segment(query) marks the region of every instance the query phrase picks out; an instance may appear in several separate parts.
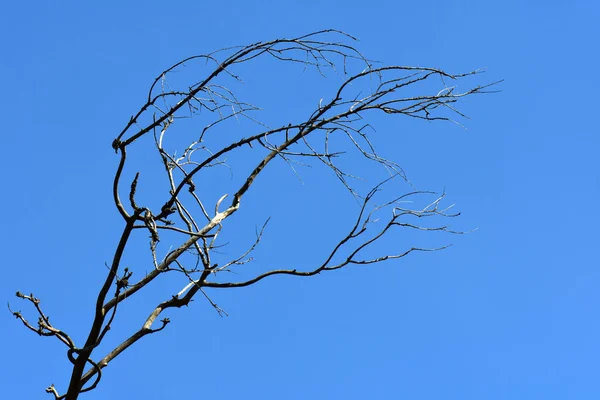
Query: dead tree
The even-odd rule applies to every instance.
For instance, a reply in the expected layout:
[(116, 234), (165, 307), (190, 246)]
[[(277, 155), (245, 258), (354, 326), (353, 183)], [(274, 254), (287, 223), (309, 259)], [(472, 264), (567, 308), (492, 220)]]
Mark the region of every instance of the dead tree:
[[(62, 395), (53, 385), (45, 390), (59, 399), (73, 399), (97, 387), (105, 367), (122, 352), (146, 336), (163, 330), (169, 322), (166, 311), (186, 305), (199, 293), (220, 313), (224, 312), (208, 297), (207, 289), (245, 287), (275, 275), (310, 276), (356, 264), (374, 264), (403, 257), (412, 252), (437, 250), (441, 248), (406, 247), (373, 257), (362, 256), (370, 245), (400, 228), (420, 230), (454, 232), (445, 223), (421, 224), (431, 218), (437, 221), (456, 216), (440, 205), (443, 195), (413, 190), (374, 203), (381, 190), (407, 180), (397, 163), (379, 156), (369, 138), (370, 126), (365, 119), (376, 113), (392, 117), (400, 115), (429, 121), (446, 120), (462, 115), (454, 106), (463, 97), (485, 92), (490, 85), (476, 86), (460, 91), (452, 83), (481, 71), (452, 74), (439, 69), (413, 66), (382, 66), (368, 59), (353, 46), (354, 38), (342, 32), (327, 29), (291, 39), (278, 39), (186, 58), (160, 73), (151, 86), (145, 102), (111, 143), (119, 158), (112, 188), (115, 206), (125, 223), (104, 280), (100, 285), (93, 313), (93, 323), (83, 344), (52, 323), (34, 295), (15, 294), (33, 305), (38, 315), (38, 324), (31, 323), (18, 311), (12, 312), (26, 327), (40, 335), (54, 337), (66, 345), (68, 361), (73, 365), (68, 389)], [(356, 214), (348, 223), (347, 230), (318, 265), (287, 266), (284, 259), (280, 269), (264, 269), (248, 279), (230, 281), (225, 273), (250, 261), (250, 254), (260, 242), (265, 225), (258, 233), (253, 245), (243, 254), (224, 261), (217, 252), (219, 237), (229, 217), (244, 210), (244, 199), (265, 169), (277, 161), (289, 166), (291, 172), (298, 163), (314, 163), (326, 166), (357, 202)], [(243, 79), (238, 67), (265, 60), (296, 65), (322, 74), (334, 74), (340, 83), (336, 90), (320, 100), (311, 113), (274, 127), (258, 119), (258, 107), (240, 99), (230, 86)], [(179, 292), (164, 292), (164, 300), (151, 309), (145, 323), (113, 349), (99, 356), (96, 352), (110, 330), (120, 305), (140, 293), (151, 282), (177, 274), (182, 278)], [(209, 169), (225, 164), (226, 159), (252, 154), (256, 161), (247, 171), (238, 171), (243, 177), (231, 192), (214, 194), (206, 185), (197, 183)], [(388, 176), (367, 190), (357, 189), (354, 175), (337, 162), (351, 150), (366, 161), (382, 167)], [(123, 265), (123, 256), (133, 235), (149, 235), (152, 267), (145, 275)], [(162, 170), (161, 176), (143, 176), (143, 165), (127, 163), (136, 152), (155, 151)], [(140, 199), (138, 183), (143, 180), (166, 182), (162, 198)], [(190, 71), (196, 65), (208, 71), (202, 76), (195, 75), (193, 83), (179, 83), (176, 71)], [(413, 198), (429, 198), (419, 207), (406, 207)], [(200, 126), (187, 123), (194, 116), (203, 121)]]

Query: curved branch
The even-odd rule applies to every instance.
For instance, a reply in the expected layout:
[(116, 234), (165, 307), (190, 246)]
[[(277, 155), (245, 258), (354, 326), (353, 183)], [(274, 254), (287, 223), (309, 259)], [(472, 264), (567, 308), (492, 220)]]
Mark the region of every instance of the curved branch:
[[(106, 365), (141, 338), (165, 328), (170, 321), (164, 317), (161, 328), (151, 329), (164, 310), (186, 306), (198, 292), (203, 293), (218, 312), (224, 312), (204, 293), (204, 288), (228, 288), (249, 286), (273, 275), (311, 276), (355, 264), (371, 264), (404, 257), (414, 251), (436, 251), (448, 246), (430, 248), (413, 246), (395, 254), (362, 255), (367, 248), (397, 228), (458, 233), (445, 225), (423, 226), (403, 218), (453, 217), (458, 215), (439, 209), (440, 197), (419, 211), (402, 208), (400, 203), (408, 197), (426, 193), (413, 191), (366, 211), (382, 185), (396, 177), (408, 180), (399, 165), (378, 155), (368, 135), (370, 124), (363, 121), (373, 110), (427, 120), (451, 120), (454, 116), (465, 117), (454, 104), (466, 96), (483, 93), (494, 83), (461, 91), (445, 82), (481, 73), (477, 70), (462, 74), (451, 74), (437, 68), (402, 66), (376, 66), (349, 43), (323, 40), (321, 35), (334, 34), (346, 41), (356, 39), (344, 32), (328, 29), (289, 39), (282, 38), (190, 57), (173, 64), (155, 78), (141, 107), (134, 113), (113, 142), (112, 147), (120, 156), (112, 187), (113, 201), (125, 224), (105, 279), (98, 293), (94, 310), (94, 318), (84, 346), (79, 349), (67, 334), (53, 327), (34, 296), (16, 295), (33, 303), (40, 315), (37, 328), (17, 312), (10, 311), (29, 329), (43, 336), (55, 336), (69, 347), (67, 356), (73, 367), (67, 394), (60, 397), (52, 385), (46, 390), (58, 399), (76, 399), (79, 394), (96, 388)], [(324, 163), (361, 204), (358, 214), (347, 232), (325, 256), (323, 262), (310, 270), (276, 269), (256, 274), (254, 278), (239, 282), (209, 282), (209, 276), (223, 276), (218, 271), (228, 271), (249, 261), (247, 257), (262, 239), (262, 228), (251, 248), (240, 257), (221, 260), (217, 238), (228, 226), (225, 220), (241, 208), (242, 198), (250, 191), (257, 179), (276, 158), (305, 165)], [(237, 66), (260, 57), (287, 63), (301, 64), (321, 74), (343, 68), (343, 78), (330, 97), (323, 98), (307, 117), (274, 129), (253, 116), (259, 108), (238, 98), (234, 91), (220, 83), (224, 79), (242, 80), (233, 71)], [(169, 271), (183, 273), (186, 279), (184, 289), (156, 306), (140, 328), (96, 363), (90, 357), (105, 338), (116, 319), (117, 306)], [(139, 173), (135, 174), (128, 193), (129, 206), (122, 204), (120, 182), (124, 173), (128, 146), (143, 138), (152, 138), (166, 172), (169, 186), (162, 197), (151, 202), (162, 206), (159, 211), (148, 207), (136, 193)], [(242, 150), (258, 152), (260, 158), (247, 167), (238, 186), (233, 187), (230, 205), (222, 204), (228, 194), (210, 192), (212, 187), (200, 181), (211, 167), (228, 164), (230, 158)], [(132, 273), (126, 267), (120, 271), (122, 258), (132, 233), (150, 234), (153, 268), (134, 285), (128, 284)], [(342, 167), (338, 160), (352, 151), (363, 161), (381, 165), (391, 177), (363, 196), (350, 179), (356, 178), (352, 170)], [(172, 89), (166, 81), (177, 68), (185, 64), (204, 60), (208, 66), (207, 74), (182, 87)], [(194, 132), (194, 138), (182, 145), (180, 136), (171, 143), (172, 125), (182, 118), (193, 117), (201, 113), (211, 113), (210, 120)], [(211, 149), (209, 145), (220, 130), (243, 118), (259, 128), (224, 140), (222, 135), (216, 141), (219, 147)], [(159, 231), (178, 233), (164, 237), (174, 237), (181, 242), (169, 248), (163, 260), (158, 262)], [(392, 210), (379, 228), (372, 228), (382, 210)], [(432, 79), (441, 81), (441, 90), (429, 91)], [(190, 253), (195, 259), (190, 268), (183, 253)], [(183, 147), (168, 154), (164, 144)], [(213, 204), (217, 197), (213, 216), (206, 205)], [(204, 224), (197, 223), (195, 216), (199, 211)], [(112, 284), (118, 287), (107, 301)], [(358, 73), (348, 73), (359, 63)], [(338, 136), (347, 148), (339, 148)], [(93, 367), (83, 374), (88, 362)], [(239, 132), (238, 128), (230, 130), (233, 136)], [(93, 384), (83, 388), (94, 377)], [(411, 91), (415, 87), (427, 90)]]

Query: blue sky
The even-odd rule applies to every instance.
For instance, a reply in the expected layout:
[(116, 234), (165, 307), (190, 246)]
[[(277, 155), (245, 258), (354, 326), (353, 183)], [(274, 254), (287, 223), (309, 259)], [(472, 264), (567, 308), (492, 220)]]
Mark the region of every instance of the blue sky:
[[(454, 227), (479, 230), (469, 235), (431, 238), (454, 245), (438, 253), (422, 253), (376, 266), (359, 266), (310, 278), (277, 277), (248, 288), (209, 292), (230, 317), (220, 318), (203, 298), (167, 314), (173, 323), (131, 348), (107, 367), (99, 389), (81, 398), (190, 398), (325, 399), (400, 398), (423, 399), (584, 399), (599, 398), (600, 323), (598, 317), (600, 272), (597, 258), (599, 217), (593, 204), (600, 194), (595, 98), (599, 7), (590, 1), (502, 2), (450, 1), (410, 2), (309, 1), (270, 3), (230, 2), (73, 2), (11, 2), (0, 15), (1, 73), (5, 78), (2, 104), (4, 164), (0, 177), (5, 194), (0, 200), (5, 215), (0, 232), (5, 273), (0, 285), (1, 297), (35, 321), (33, 310), (13, 297), (14, 291), (34, 292), (53, 321), (81, 343), (86, 335), (96, 292), (123, 225), (111, 201), (110, 184), (118, 159), (109, 145), (142, 101), (151, 81), (164, 68), (189, 55), (328, 28), (342, 29), (361, 39), (357, 46), (368, 56), (384, 63), (439, 67), (455, 73), (484, 67), (488, 71), (470, 83), (483, 83), (504, 79), (500, 93), (470, 98), (460, 108), (472, 118), (461, 121), (469, 130), (447, 123), (416, 123), (400, 117), (377, 120), (376, 142), (383, 153), (398, 162), (418, 188), (447, 192), (447, 202), (464, 213)], [(339, 207), (321, 197), (346, 196), (332, 176), (302, 170), (303, 185), (290, 172), (268, 176), (249, 204), (261, 205), (239, 217), (239, 233), (230, 235), (232, 253), (244, 246), (267, 216), (275, 216), (255, 262), (258, 267), (284, 259), (315, 261), (326, 248), (331, 232), (344, 228), (338, 213), (354, 210), (350, 201)], [(3, 393), (6, 398), (41, 398), (50, 382), (62, 391), (67, 386), (69, 369), (62, 344), (26, 331), (7, 311), (2, 317)], [(106, 341), (114, 345), (139, 326), (164, 293), (158, 284), (149, 295), (124, 307)], [(301, 70), (297, 78), (274, 83), (307, 102), (287, 110), (292, 116), (331, 94), (329, 81), (316, 80), (307, 88)], [(386, 247), (430, 239), (402, 231)], [(246, 79), (279, 79), (277, 72), (248, 68)], [(279, 102), (251, 92), (265, 108), (265, 119), (281, 117), (268, 110)], [(141, 275), (145, 268), (133, 252), (128, 259)]]

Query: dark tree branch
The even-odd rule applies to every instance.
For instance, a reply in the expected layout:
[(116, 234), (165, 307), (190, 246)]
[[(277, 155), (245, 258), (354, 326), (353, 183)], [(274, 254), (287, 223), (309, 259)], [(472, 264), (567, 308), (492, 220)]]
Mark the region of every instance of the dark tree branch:
[[(231, 288), (248, 286), (274, 275), (309, 276), (358, 264), (368, 265), (404, 257), (413, 252), (436, 251), (448, 246), (426, 247), (404, 245), (403, 249), (391, 249), (389, 253), (372, 255), (373, 245), (399, 229), (460, 233), (443, 223), (423, 224), (425, 220), (457, 217), (439, 206), (443, 195), (414, 190), (375, 206), (373, 199), (395, 180), (409, 181), (399, 164), (378, 155), (370, 138), (371, 124), (365, 121), (366, 117), (400, 115), (430, 121), (453, 121), (466, 116), (455, 106), (465, 97), (487, 92), (494, 83), (458, 90), (457, 82), (481, 73), (478, 69), (467, 73), (452, 74), (437, 68), (406, 66), (376, 66), (353, 46), (354, 37), (338, 30), (323, 30), (294, 38), (255, 43), (186, 58), (161, 72), (152, 83), (144, 102), (113, 141), (111, 146), (119, 156), (112, 189), (114, 203), (125, 224), (103, 283), (98, 290), (92, 323), (83, 347), (77, 347), (69, 335), (51, 325), (35, 297), (16, 293), (33, 305), (39, 315), (37, 327), (28, 322), (20, 312), (9, 310), (26, 328), (43, 336), (54, 336), (69, 347), (67, 355), (73, 367), (67, 393), (61, 396), (52, 384), (46, 391), (58, 399), (72, 400), (98, 386), (104, 368), (121, 353), (146, 336), (163, 330), (170, 321), (163, 317), (158, 328), (152, 327), (165, 310), (187, 306), (199, 292), (220, 315), (227, 315), (206, 293), (205, 288)], [(219, 235), (229, 227), (224, 222), (243, 207), (245, 195), (253, 189), (257, 178), (277, 160), (282, 160), (298, 174), (293, 165), (323, 164), (352, 194), (360, 206), (355, 220), (319, 264), (309, 268), (300, 265), (279, 269), (263, 269), (247, 280), (223, 281), (222, 276), (252, 261), (251, 254), (261, 242), (267, 223), (257, 232), (255, 240), (241, 256), (223, 259)], [(238, 97), (227, 82), (242, 82), (238, 69), (258, 58), (300, 65), (324, 76), (332, 70), (342, 82), (328, 97), (323, 97), (309, 115), (274, 128), (254, 116), (261, 109)], [(176, 271), (183, 280), (177, 294), (165, 293), (162, 302), (153, 306), (143, 325), (96, 362), (92, 357), (110, 331), (121, 303), (141, 292), (148, 284)], [(242, 153), (258, 157), (247, 170), (235, 170), (243, 179), (228, 193), (213, 193), (203, 179), (215, 167), (230, 167), (229, 161)], [(149, 236), (152, 268), (136, 282), (130, 282), (134, 272), (121, 264), (131, 236), (139, 233)], [(357, 157), (351, 161), (374, 163), (385, 170), (390, 177), (365, 194), (356, 186), (356, 175), (339, 161), (353, 153)], [(165, 173), (159, 178), (143, 172), (144, 165), (132, 165), (127, 152), (139, 151), (138, 143), (144, 142), (155, 148)], [(191, 77), (190, 83), (178, 86), (171, 82), (172, 73), (194, 62), (209, 70), (203, 75)], [(213, 118), (193, 132), (193, 138), (177, 132), (180, 122), (201, 114)], [(168, 183), (162, 198), (144, 199), (144, 191), (137, 187), (148, 181), (157, 182), (160, 178)], [(416, 209), (404, 208), (405, 201), (436, 195), (431, 203)], [(127, 193), (120, 182), (135, 171)], [(163, 241), (171, 241), (168, 250), (163, 250)], [(112, 284), (116, 290), (109, 296)], [(122, 195), (129, 200), (124, 205)]]

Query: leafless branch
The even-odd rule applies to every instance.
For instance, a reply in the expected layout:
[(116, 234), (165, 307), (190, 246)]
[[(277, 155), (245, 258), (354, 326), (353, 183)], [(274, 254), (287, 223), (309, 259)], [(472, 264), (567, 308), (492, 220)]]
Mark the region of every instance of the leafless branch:
[[(152, 83), (144, 102), (111, 144), (119, 157), (112, 188), (114, 203), (125, 224), (96, 300), (93, 321), (83, 347), (78, 347), (69, 335), (51, 325), (35, 297), (17, 292), (17, 296), (33, 304), (39, 316), (37, 327), (29, 323), (20, 312), (10, 312), (29, 329), (43, 336), (54, 336), (69, 347), (68, 356), (74, 366), (66, 394), (60, 396), (53, 384), (46, 390), (58, 399), (74, 400), (82, 393), (96, 388), (102, 376), (102, 369), (125, 350), (147, 335), (163, 330), (171, 320), (163, 317), (158, 328), (153, 327), (159, 316), (169, 309), (187, 306), (199, 291), (220, 315), (226, 315), (206, 293), (205, 288), (229, 288), (249, 286), (273, 275), (309, 276), (358, 264), (368, 265), (405, 257), (410, 253), (441, 250), (449, 245), (426, 247), (399, 245), (388, 253), (372, 255), (373, 244), (401, 229), (455, 233), (462, 233), (443, 223), (423, 224), (431, 218), (444, 219), (459, 216), (440, 206), (444, 195), (415, 190), (394, 197), (378, 205), (373, 202), (385, 186), (408, 181), (404, 170), (395, 162), (379, 155), (371, 139), (373, 128), (368, 117), (400, 115), (430, 121), (454, 121), (465, 117), (456, 104), (465, 97), (488, 92), (493, 83), (459, 89), (459, 82), (482, 72), (477, 70), (456, 75), (437, 68), (394, 65), (385, 67), (367, 58), (354, 47), (355, 38), (338, 30), (324, 30), (289, 39), (282, 38), (185, 58), (160, 73)], [(248, 275), (250, 255), (261, 243), (268, 220), (257, 233), (253, 244), (239, 256), (228, 259), (218, 252), (222, 232), (232, 231), (224, 221), (243, 207), (245, 195), (252, 190), (257, 179), (276, 160), (283, 160), (300, 177), (293, 165), (323, 165), (353, 195), (360, 205), (355, 219), (319, 264), (308, 268), (298, 259), (292, 266), (273, 269), (260, 263), (261, 272), (246, 280), (224, 281), (222, 272), (242, 269)], [(242, 81), (241, 67), (258, 59), (301, 66), (324, 76), (332, 74), (340, 81), (337, 89), (323, 96), (311, 113), (294, 121), (268, 123), (255, 116), (261, 109), (237, 95), (232, 86)], [(152, 307), (143, 325), (97, 362), (92, 359), (114, 323), (119, 304), (141, 292), (150, 283), (173, 271), (182, 275), (182, 288), (177, 294), (165, 293), (163, 301)], [(123, 255), (133, 234), (148, 234), (153, 267), (136, 282), (130, 282), (134, 272), (122, 264)], [(232, 168), (242, 158), (257, 161), (245, 170), (235, 167), (242, 180), (228, 193), (215, 193), (205, 177), (216, 167)], [(343, 159), (380, 166), (389, 177), (364, 194), (356, 183), (362, 177), (342, 163)], [(141, 164), (133, 165), (127, 156), (153, 146), (165, 172), (160, 176), (148, 175)], [(191, 83), (180, 84), (173, 73), (190, 64), (204, 69), (205, 75), (190, 77)], [(150, 181), (165, 189), (162, 198), (146, 198), (140, 185)], [(420, 207), (407, 208), (405, 203), (434, 195), (433, 200)], [(187, 120), (204, 120), (203, 125), (193, 127)], [(124, 178), (129, 191), (122, 194)], [(162, 250), (164, 241), (168, 241), (168, 251)], [(282, 260), (281, 265), (291, 264), (291, 260)], [(159, 261), (158, 251), (166, 255)], [(129, 203), (120, 200), (125, 195)]]

